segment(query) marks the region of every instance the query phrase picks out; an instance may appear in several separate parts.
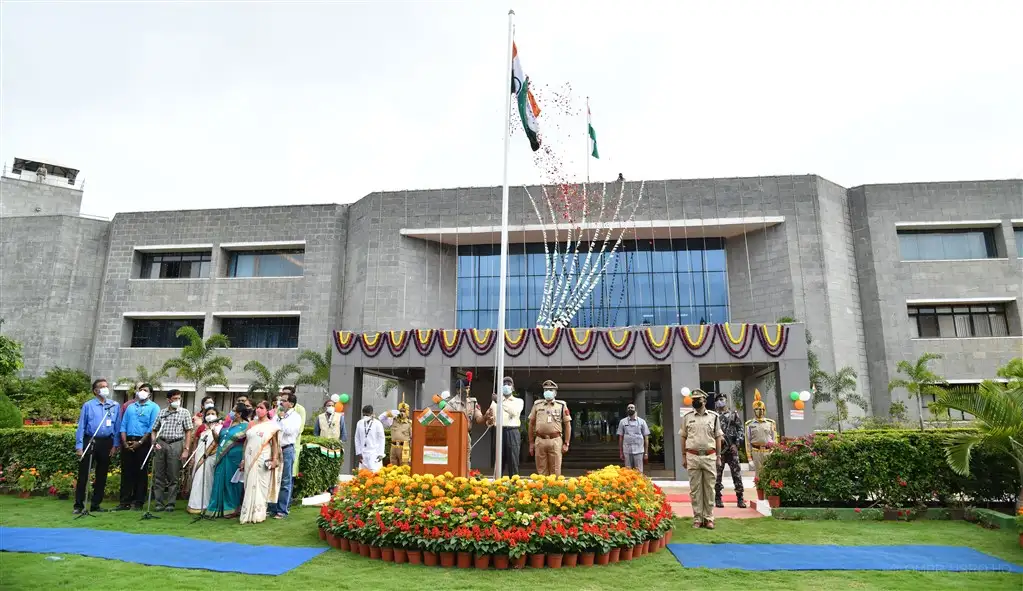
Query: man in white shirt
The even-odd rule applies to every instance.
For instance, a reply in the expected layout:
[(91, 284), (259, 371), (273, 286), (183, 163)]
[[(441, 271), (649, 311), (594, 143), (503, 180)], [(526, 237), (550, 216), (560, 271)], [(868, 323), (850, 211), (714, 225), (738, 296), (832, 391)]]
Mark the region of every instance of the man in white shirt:
[[(514, 382), (510, 376), (506, 376), (503, 382), (499, 406), (502, 412), (502, 476), (518, 475), (518, 471), (521, 442), (520, 428), (522, 411), (524, 406), (524, 401), (514, 395)], [(496, 404), (492, 403), (487, 412), (486, 421), (488, 425), (496, 425), (495, 408)]]
[(359, 469), (364, 468), (374, 472), (378, 471), (382, 466), (382, 462), (385, 452), (385, 435), (382, 423), (373, 416), (373, 407), (369, 405), (363, 407), (363, 417), (357, 424), (355, 430), (355, 450), (356, 458), (359, 462)]
[(277, 503), (270, 503), (268, 507), (268, 514), (277, 519), (282, 519), (288, 516), (291, 497), (293, 490), (293, 468), (295, 460), (295, 445), (301, 433), (304, 423), (301, 416), (294, 408), (297, 402), (297, 395), (291, 391), (282, 391), (280, 397), (281, 401), (276, 414), (276, 419), (281, 429), (280, 442), (283, 458), (283, 469)]

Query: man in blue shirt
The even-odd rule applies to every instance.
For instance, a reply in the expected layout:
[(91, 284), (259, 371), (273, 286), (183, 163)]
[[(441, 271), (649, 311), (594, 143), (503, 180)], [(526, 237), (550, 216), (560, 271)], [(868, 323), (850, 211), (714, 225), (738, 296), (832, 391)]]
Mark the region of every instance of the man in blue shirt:
[(114, 510), (130, 510), (133, 504), (136, 509), (141, 509), (145, 501), (148, 484), (148, 463), (146, 459), (152, 443), (152, 430), (160, 410), (158, 405), (150, 400), (152, 386), (144, 383), (138, 386), (135, 393), (135, 401), (125, 407), (120, 423), (119, 436), (122, 449), (121, 457), (122, 475), (120, 494), (120, 505)]
[(101, 378), (93, 381), (92, 388), (94, 398), (82, 405), (76, 433), (76, 453), (79, 458), (79, 471), (75, 496), (74, 513), (79, 514), (84, 510), (90, 465), (94, 458), (96, 463), (94, 484), (90, 512), (102, 512), (100, 505), (103, 498), (111, 458), (119, 449), (120, 441), (113, 436), (119, 431), (120, 413), (119, 405), (109, 399), (109, 390), (107, 381)]

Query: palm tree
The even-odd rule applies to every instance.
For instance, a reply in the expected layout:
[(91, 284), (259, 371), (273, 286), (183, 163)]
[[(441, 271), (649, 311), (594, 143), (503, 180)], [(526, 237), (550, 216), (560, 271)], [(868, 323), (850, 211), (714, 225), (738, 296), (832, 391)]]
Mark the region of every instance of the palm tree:
[(932, 396), (936, 398), (944, 393), (946, 384), (944, 379), (935, 374), (929, 367), (930, 361), (943, 358), (941, 354), (925, 353), (913, 363), (904, 360), (897, 363), (897, 372), (907, 377), (892, 379), (888, 385), (889, 394), (896, 389), (901, 388), (905, 389), (911, 398), (916, 398), (918, 411), (920, 429), (924, 430), (924, 422), (922, 396)]
[(821, 371), (819, 375), (819, 380), (815, 400), (819, 399), (822, 402), (834, 402), (836, 409), (836, 419), (838, 430), (841, 434), (843, 421), (848, 420), (849, 414), (849, 403), (851, 402), (866, 412), (869, 407), (867, 400), (861, 395), (855, 391), (857, 383), (857, 373), (850, 367), (846, 365), (833, 374)]
[[(930, 408), (940, 411), (958, 410), (971, 415), (975, 418), (976, 433), (960, 433), (950, 436), (946, 444), (945, 454), (948, 465), (957, 473), (963, 476), (970, 476), (969, 464), (973, 447), (982, 444), (991, 448), (1000, 450), (1012, 459), (1018, 471), (1020, 482), (1023, 483), (1023, 359), (1015, 358), (998, 371), (998, 376), (1008, 380), (1006, 385), (986, 379), (975, 391), (959, 390), (949, 390), (941, 393)], [(1016, 512), (1023, 510), (1023, 487), (1016, 498)]]
[(298, 358), (299, 363), (305, 361), (311, 363), (311, 371), (308, 373), (303, 373), (296, 378), (295, 385), (308, 385), (323, 389), (324, 395), (328, 392), (329, 386), (332, 352), (332, 347), (328, 345), (324, 354), (319, 353), (308, 349), (301, 352)]
[(275, 396), (279, 393), (282, 386), (286, 384), (288, 376), (300, 373), (300, 369), (298, 365), (294, 363), (285, 364), (275, 371), (272, 371), (259, 361), (251, 360), (245, 364), (243, 370), (255, 374), (255, 380), (249, 385), (248, 393), (265, 392), (268, 398)]
[(218, 354), (218, 349), (230, 348), (229, 338), (221, 334), (213, 334), (205, 342), (193, 326), (182, 326), (176, 333), (177, 338), (188, 338), (189, 344), (183, 347), (180, 356), (166, 361), (161, 370), (166, 372), (174, 368), (176, 377), (191, 382), (194, 386), (197, 399), (209, 386), (220, 385), (226, 388), (230, 385), (224, 371), (232, 368), (232, 360), (228, 357)]
[(126, 386), (129, 394), (133, 393), (135, 385), (139, 383), (149, 383), (155, 391), (159, 391), (163, 390), (163, 386), (162, 379), (167, 377), (167, 370), (165, 366), (151, 372), (143, 365), (139, 364), (136, 368), (136, 372), (135, 376), (124, 376), (117, 379), (115, 386)]

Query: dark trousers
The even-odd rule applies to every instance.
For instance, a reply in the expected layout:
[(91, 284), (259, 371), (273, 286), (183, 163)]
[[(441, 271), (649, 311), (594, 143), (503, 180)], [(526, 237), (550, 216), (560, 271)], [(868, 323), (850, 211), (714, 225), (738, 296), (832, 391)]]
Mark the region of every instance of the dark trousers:
[(98, 508), (102, 502), (110, 463), (110, 453), (113, 446), (113, 437), (101, 438), (96, 438), (94, 442), (90, 447), (91, 437), (86, 437), (83, 442), (83, 449), (88, 448), (88, 452), (80, 459), (74, 506), (77, 509), (84, 509), (85, 505), (86, 490), (89, 480), (89, 471), (90, 465), (95, 458), (95, 481), (90, 502), (90, 509)]
[[(145, 503), (148, 485), (149, 461), (144, 462), (152, 444), (139, 445), (134, 451), (130, 451), (126, 446), (122, 446), (121, 457), (122, 476), (120, 494), (120, 504), (126, 507), (133, 504), (137, 507), (141, 507)], [(132, 443), (142, 438), (136, 437), (127, 437), (128, 442)]]
[(722, 454), (722, 462), (717, 467), (715, 490), (716, 500), (722, 499), (723, 483), (722, 484), (724, 464), (728, 464), (732, 477), (734, 489), (738, 500), (743, 500), (744, 490), (741, 474), (741, 470), (738, 453), (730, 446), (723, 449)]
[(502, 460), (502, 476), (511, 476), (519, 473), (519, 461), (521, 445), (521, 437), (519, 428), (513, 427), (506, 427), (502, 429), (503, 433)]

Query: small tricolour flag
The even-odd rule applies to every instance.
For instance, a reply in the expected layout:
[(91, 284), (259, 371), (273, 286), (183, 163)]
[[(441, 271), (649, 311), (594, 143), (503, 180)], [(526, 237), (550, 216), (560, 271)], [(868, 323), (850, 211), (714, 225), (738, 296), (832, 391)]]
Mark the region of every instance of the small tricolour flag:
[(418, 419), (421, 425), (426, 426), (428, 425), (436, 419), (435, 413), (430, 409), (425, 409), (421, 415)]
[(596, 159), (599, 159), (599, 155), (596, 136), (595, 131), (592, 125), (590, 109), (587, 100), (587, 114), (588, 134), (592, 143), (592, 149), (591, 156)]
[(515, 96), (518, 110), (523, 126), (530, 143), (531, 148), (534, 152), (540, 150), (541, 142), (538, 120), (541, 111), (530, 89), (530, 79), (524, 75), (517, 52), (517, 47), (513, 42), (512, 70), (511, 75), (511, 94)]
[(446, 410), (442, 410), (434, 416), (445, 426), (450, 426), (454, 421), (453, 417), (448, 414)]

